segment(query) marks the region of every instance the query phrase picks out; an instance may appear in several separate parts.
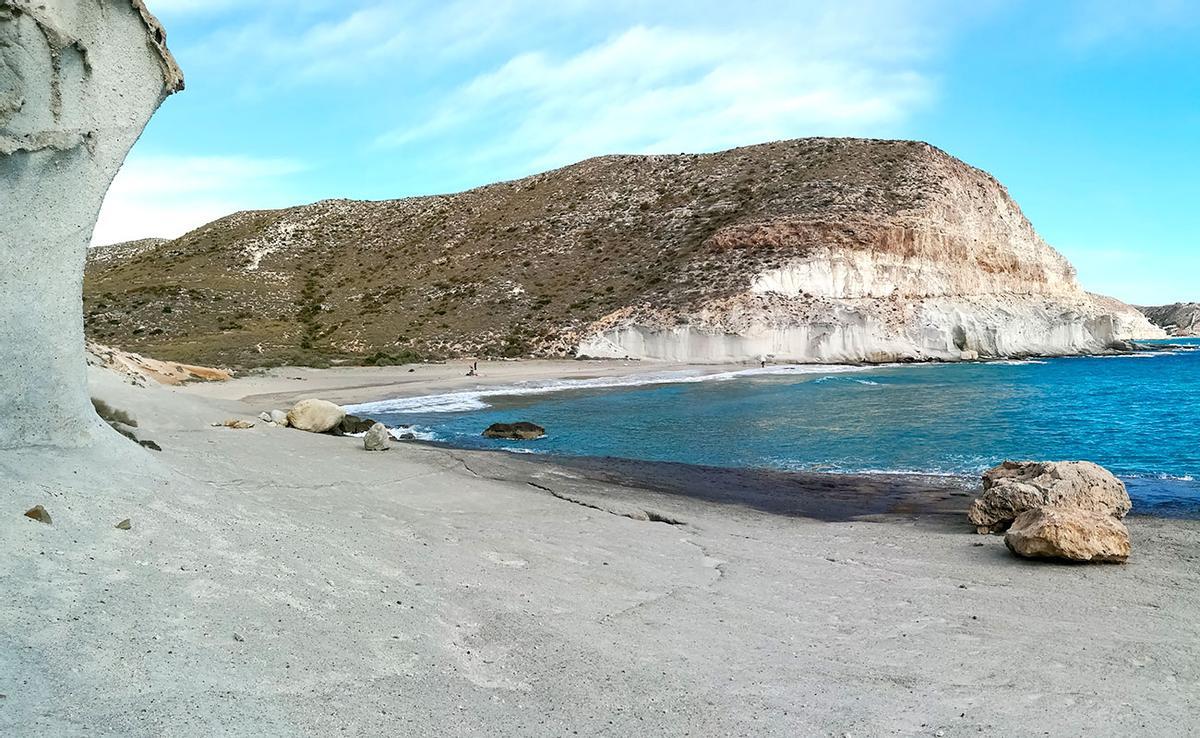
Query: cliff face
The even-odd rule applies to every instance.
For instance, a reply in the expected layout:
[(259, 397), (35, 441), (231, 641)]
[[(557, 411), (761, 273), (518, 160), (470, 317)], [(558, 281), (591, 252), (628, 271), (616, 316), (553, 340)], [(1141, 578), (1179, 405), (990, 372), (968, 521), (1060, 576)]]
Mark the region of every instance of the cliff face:
[(708, 155), (602, 157), (544, 174), (452, 195), (383, 202), (328, 201), (288, 210), (236, 214), (169, 242), (93, 250), (85, 288), (89, 333), (97, 340), (180, 361), (241, 365), (299, 361), (390, 361), (417, 356), (499, 355), (620, 356), (707, 361), (756, 360), (761, 354), (801, 361), (928, 359), (1102, 351), (1118, 340), (1157, 333), (1136, 311), (1083, 293), (1065, 259), (1042, 241), (1001, 186), (989, 176), (924, 143), (851, 139), (807, 139), (761, 145)]
[[(997, 180), (932, 147), (913, 143), (906, 153), (908, 167), (919, 167), (917, 192), (909, 194), (903, 178), (881, 176), (855, 182), (825, 181), (820, 185), (839, 199), (863, 203), (855, 209), (833, 207), (806, 217), (784, 216), (723, 227), (705, 243), (709, 255), (741, 250), (760, 254), (743, 291), (681, 310), (659, 305), (632, 306), (602, 318), (579, 346), (580, 354), (717, 362), (762, 357), (805, 362), (944, 360), (1100, 352), (1129, 339), (1161, 336), (1134, 308), (1083, 292), (1066, 258), (1045, 244)], [(833, 145), (847, 148), (872, 147), (873, 143), (842, 141)], [(867, 197), (876, 187), (887, 193), (882, 199)]]
[(87, 245), (104, 195), (127, 152), (163, 99), (182, 86), (182, 76), (165, 46), (163, 30), (139, 0), (74, 0), (67, 2), (0, 0), (0, 235), (0, 351), (0, 448), (37, 446), (86, 447), (111, 433), (93, 413), (86, 388), (80, 293)]
[(1150, 322), (1166, 331), (1169, 335), (1181, 337), (1195, 337), (1200, 336), (1200, 303), (1191, 302), (1187, 303), (1178, 303), (1162, 306), (1150, 306), (1138, 308)]

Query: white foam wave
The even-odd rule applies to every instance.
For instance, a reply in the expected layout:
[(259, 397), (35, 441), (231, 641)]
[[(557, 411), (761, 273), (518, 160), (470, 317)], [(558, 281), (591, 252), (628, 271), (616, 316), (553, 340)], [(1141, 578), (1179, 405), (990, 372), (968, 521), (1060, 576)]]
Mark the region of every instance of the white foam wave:
[(487, 397), (539, 395), (566, 391), (654, 385), (725, 381), (758, 376), (784, 376), (818, 374), (831, 374), (866, 371), (875, 367), (840, 365), (780, 365), (770, 367), (710, 373), (705, 373), (701, 370), (686, 370), (583, 379), (530, 382), (450, 393), (393, 399), (347, 406), (346, 411), (354, 414), (391, 413), (450, 413), (475, 411), (488, 408)]
[(1009, 359), (1005, 360), (988, 361), (987, 364), (992, 365), (1016, 366), (1029, 365), (1043, 365), (1048, 363), (1047, 361), (1034, 359)]

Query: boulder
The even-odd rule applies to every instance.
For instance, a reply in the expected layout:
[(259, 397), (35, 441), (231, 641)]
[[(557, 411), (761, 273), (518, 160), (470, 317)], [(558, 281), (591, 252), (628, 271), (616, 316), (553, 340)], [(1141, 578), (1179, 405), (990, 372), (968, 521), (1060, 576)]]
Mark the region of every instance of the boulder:
[(368, 451), (387, 451), (390, 447), (391, 436), (386, 427), (381, 423), (376, 422), (367, 430), (364, 436), (364, 448)]
[(1097, 512), (1121, 519), (1131, 510), (1131, 502), (1124, 484), (1104, 468), (1087, 461), (1056, 462), (1006, 461), (982, 475), (983, 493), (970, 506), (968, 518), (981, 534), (1006, 530), (1018, 515), (1025, 511), (1044, 507), (1071, 508)]
[(340, 406), (327, 401), (316, 399), (306, 399), (297, 403), (287, 415), (287, 420), (289, 425), (300, 430), (317, 433), (325, 433), (337, 428), (345, 416), (345, 412)]
[(368, 432), (373, 426), (377, 424), (375, 420), (347, 414), (340, 423), (338, 428), (342, 434), (355, 434)]
[(1014, 520), (1004, 538), (1006, 546), (1016, 555), (1027, 558), (1050, 559), (1080, 562), (1125, 562), (1130, 555), (1131, 543), (1127, 528), (1120, 520), (1107, 513), (1076, 508), (1041, 508), (1023, 512)]
[(545, 429), (535, 424), (525, 421), (510, 424), (502, 423), (491, 424), (482, 434), (486, 438), (517, 440), (535, 440), (545, 436)]
[(282, 427), (286, 427), (289, 425), (288, 414), (287, 412), (276, 409), (275, 410), (271, 410), (269, 414), (271, 421)]
[(258, 415), (258, 418), (264, 422), (270, 423), (274, 421), (270, 413), (265, 411)]

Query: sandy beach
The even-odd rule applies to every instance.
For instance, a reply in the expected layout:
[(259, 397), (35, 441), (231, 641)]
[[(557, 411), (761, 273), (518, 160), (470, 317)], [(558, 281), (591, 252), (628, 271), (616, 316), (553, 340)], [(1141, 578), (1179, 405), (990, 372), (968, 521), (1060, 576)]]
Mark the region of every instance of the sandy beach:
[[(388, 453), (365, 453), (360, 442), (262, 425), (241, 431), (210, 426), (312, 396), (348, 403), (540, 380), (683, 368), (620, 362), (508, 362), (480, 364), (480, 377), (464, 377), (466, 365), (276, 370), (223, 383), (136, 388), (103, 369), (91, 369), (92, 394), (130, 412), (163, 450), (152, 455), (131, 446), (124, 484), (93, 486), (64, 462), (57, 481), (15, 481), (0, 527), (0, 735), (777, 735), (781, 736), (1190, 735), (1197, 725), (1200, 666), (1188, 648), (1199, 639), (1197, 521), (1130, 518), (1135, 553), (1126, 566), (1066, 566), (1017, 560), (996, 536), (977, 536), (959, 515), (971, 498), (953, 483), (864, 477), (796, 476), (776, 495), (771, 479), (586, 460), (558, 461), (399, 443)], [(20, 512), (40, 502), (55, 517), (51, 526), (29, 520)], [(816, 502), (788, 503), (808, 491)]]

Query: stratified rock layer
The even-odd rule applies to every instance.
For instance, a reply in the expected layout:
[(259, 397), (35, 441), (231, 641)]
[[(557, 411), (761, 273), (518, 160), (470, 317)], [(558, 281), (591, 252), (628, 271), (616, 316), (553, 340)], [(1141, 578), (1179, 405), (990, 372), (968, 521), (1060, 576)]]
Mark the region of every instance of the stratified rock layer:
[(0, 1), (0, 242), (0, 419), (0, 448), (35, 446), (84, 447), (110, 432), (93, 412), (86, 389), (81, 292), (86, 249), (104, 195), (128, 151), (164, 98), (182, 87), (182, 76), (166, 48), (163, 30), (139, 0), (73, 0), (69, 2)]
[[(1008, 193), (994, 178), (926, 144), (912, 144), (905, 160), (868, 180), (827, 182), (828, 208), (783, 214), (719, 229), (706, 244), (716, 259), (740, 252), (761, 255), (746, 290), (684, 310), (672, 305), (650, 303), (626, 307), (599, 320), (577, 349), (582, 355), (708, 362), (738, 361), (759, 357), (802, 362), (881, 362), (919, 360), (957, 360), (1014, 356), (1095, 353), (1123, 345), (1129, 339), (1162, 336), (1135, 308), (1083, 291), (1069, 262), (1040, 238)], [(830, 145), (834, 151), (877, 144), (841, 140)], [(919, 186), (895, 170), (919, 165)]]

